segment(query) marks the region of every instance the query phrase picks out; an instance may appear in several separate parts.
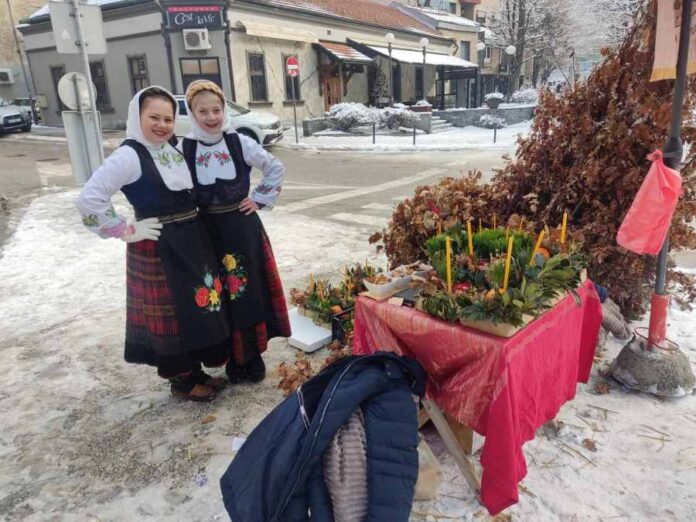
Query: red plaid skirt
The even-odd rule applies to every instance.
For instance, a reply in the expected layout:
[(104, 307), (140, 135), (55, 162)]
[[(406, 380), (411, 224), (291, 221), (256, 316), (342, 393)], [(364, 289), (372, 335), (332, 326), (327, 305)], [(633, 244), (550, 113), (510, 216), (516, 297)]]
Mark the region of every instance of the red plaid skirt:
[(264, 260), (264, 270), (270, 297), (271, 309), (271, 316), (267, 321), (251, 327), (233, 331), (232, 338), (232, 356), (237, 364), (241, 365), (267, 350), (269, 340), (275, 337), (291, 337), (291, 331), (286, 300), (276, 262), (269, 239), (263, 230), (262, 237), (262, 248)]
[(127, 308), (125, 358), (127, 362), (150, 365), (169, 369), (167, 373), (185, 373), (194, 363), (201, 362), (208, 367), (216, 367), (224, 364), (229, 356), (224, 344), (196, 350), (187, 350), (181, 344), (179, 334), (180, 330), (172, 293), (168, 284), (162, 261), (157, 254), (157, 242), (146, 240), (127, 245)]

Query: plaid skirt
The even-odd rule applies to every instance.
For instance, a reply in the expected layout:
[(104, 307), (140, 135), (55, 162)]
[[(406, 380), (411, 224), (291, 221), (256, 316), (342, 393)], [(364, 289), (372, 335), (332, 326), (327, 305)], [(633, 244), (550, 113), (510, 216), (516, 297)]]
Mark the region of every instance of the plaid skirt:
[(203, 218), (210, 233), (210, 238), (222, 264), (221, 269), (229, 302), (228, 313), (231, 332), (230, 355), (238, 365), (242, 365), (266, 351), (269, 340), (276, 337), (291, 337), (291, 332), (286, 301), (278, 269), (269, 239), (257, 213), (247, 216), (237, 210), (219, 214), (203, 214)]
[(146, 240), (127, 245), (127, 308), (125, 358), (127, 362), (159, 367), (161, 377), (171, 377), (186, 373), (199, 363), (209, 367), (217, 367), (225, 364), (229, 356), (228, 339), (203, 347), (183, 346), (180, 324), (173, 292), (168, 280), (162, 260), (157, 251), (157, 242)]

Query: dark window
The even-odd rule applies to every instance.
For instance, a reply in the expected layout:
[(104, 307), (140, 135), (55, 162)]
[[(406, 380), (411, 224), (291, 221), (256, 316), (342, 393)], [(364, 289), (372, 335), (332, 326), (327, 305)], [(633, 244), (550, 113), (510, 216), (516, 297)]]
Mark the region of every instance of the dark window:
[(414, 69), (415, 69), (415, 97), (416, 101), (420, 101), (420, 100), (424, 99), (423, 80), (423, 65), (416, 65)]
[(185, 91), (191, 82), (198, 80), (209, 80), (217, 84), (218, 86), (222, 86), (221, 81), (219, 62), (218, 58), (181, 58), (180, 61), (183, 87)]
[(460, 52), (461, 50), (461, 58), (465, 60), (470, 61), (471, 57), (471, 46), (470, 42), (465, 41), (461, 41), (460, 43), (461, 47)]
[(263, 102), (268, 100), (264, 55), (259, 53), (248, 53), (248, 65), (251, 88), (251, 101), (258, 102)]
[(455, 14), (456, 14), (456, 3), (449, 3), (449, 9), (450, 13)]
[(187, 115), (187, 109), (186, 104), (184, 100), (178, 100), (179, 111), (179, 115), (183, 116)]
[(50, 68), (53, 85), (59, 110), (64, 111), (68, 109), (62, 102), (58, 94), (58, 84), (61, 78), (65, 73), (65, 68), (64, 64), (59, 66), (54, 66)]
[[(289, 55), (283, 56), (283, 61), (282, 66), (285, 71), (285, 92), (286, 100), (291, 101), (297, 101), (301, 100), (300, 81), (299, 75), (294, 77), (287, 76), (287, 66), (286, 68), (287, 59), (291, 56)], [(293, 89), (293, 83), (294, 85), (294, 92)]]
[(104, 62), (102, 61), (90, 63), (90, 70), (93, 83), (96, 89), (97, 96), (96, 105), (98, 109), (111, 109), (111, 105), (107, 85), (107, 81)]
[(149, 85), (148, 71), (146, 57), (145, 55), (141, 55), (137, 56), (131, 56), (127, 57), (129, 74), (130, 74), (132, 94), (135, 94), (145, 88)]

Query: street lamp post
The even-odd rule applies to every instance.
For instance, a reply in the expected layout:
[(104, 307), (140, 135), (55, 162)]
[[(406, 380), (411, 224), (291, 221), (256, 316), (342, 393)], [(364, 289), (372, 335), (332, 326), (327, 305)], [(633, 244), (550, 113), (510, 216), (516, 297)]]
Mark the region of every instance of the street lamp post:
[[(506, 54), (510, 57), (508, 61), (512, 63), (512, 56), (516, 54), (517, 48), (513, 45), (508, 45), (504, 50)], [(511, 70), (508, 76), (508, 102), (513, 90)]]
[(389, 62), (389, 106), (392, 107), (394, 103), (393, 76), (392, 48), (392, 45), (395, 40), (395, 35), (392, 33), (388, 33), (384, 36), (388, 44)]
[(476, 85), (477, 86), (475, 103), (476, 107), (480, 107), (482, 103), (482, 95), (483, 91), (482, 80), (482, 70), (484, 63), (484, 53), (486, 48), (486, 44), (483, 41), (479, 41), (476, 46), (478, 53), (478, 67)]
[(426, 65), (427, 47), (429, 44), (429, 40), (424, 37), (419, 41), (423, 49), (423, 56), (422, 79), (422, 95), (424, 100), (427, 99), (426, 92), (426, 86), (425, 82), (426, 78)]

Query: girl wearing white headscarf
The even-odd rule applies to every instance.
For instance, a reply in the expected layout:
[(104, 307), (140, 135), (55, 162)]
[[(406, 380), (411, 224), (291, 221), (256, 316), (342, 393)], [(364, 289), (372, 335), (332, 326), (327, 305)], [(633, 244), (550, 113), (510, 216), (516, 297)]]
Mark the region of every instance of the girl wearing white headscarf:
[[(269, 340), (274, 337), (289, 337), (291, 333), (286, 303), (281, 281), (268, 237), (256, 212), (261, 208), (269, 209), (273, 207), (281, 191), (284, 174), (283, 165), (254, 140), (230, 130), (225, 96), (220, 87), (209, 81), (196, 81), (188, 87), (186, 95), (192, 131), (183, 142), (183, 152), (193, 176), (199, 208), (205, 222), (218, 257), (221, 261), (229, 305), (228, 313), (232, 335), (232, 348), (226, 373), (233, 384), (244, 381), (259, 382), (265, 377), (265, 365), (261, 355), (266, 350)], [(262, 177), (261, 181), (252, 192), (250, 176), (252, 168), (260, 169)]]
[[(93, 174), (83, 188), (76, 203), (86, 226), (103, 238), (118, 238), (127, 243), (127, 312), (125, 358), (127, 362), (157, 366), (159, 376), (170, 380), (172, 393), (179, 398), (201, 401), (212, 400), (225, 383), (225, 379), (215, 379), (204, 373), (200, 364), (210, 367), (224, 366), (228, 358), (230, 334), (223, 297), (223, 286), (217, 270), (218, 262), (205, 227), (198, 214), (191, 175), (182, 155), (171, 143), (178, 106), (173, 96), (163, 88), (153, 86), (140, 91), (130, 103), (125, 141)], [(130, 224), (114, 210), (110, 197), (121, 190), (135, 210), (136, 220)]]

